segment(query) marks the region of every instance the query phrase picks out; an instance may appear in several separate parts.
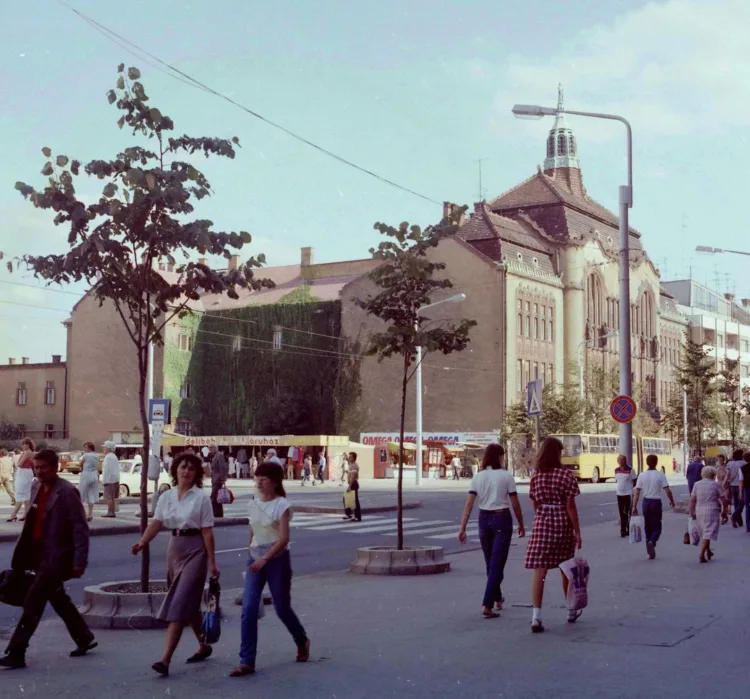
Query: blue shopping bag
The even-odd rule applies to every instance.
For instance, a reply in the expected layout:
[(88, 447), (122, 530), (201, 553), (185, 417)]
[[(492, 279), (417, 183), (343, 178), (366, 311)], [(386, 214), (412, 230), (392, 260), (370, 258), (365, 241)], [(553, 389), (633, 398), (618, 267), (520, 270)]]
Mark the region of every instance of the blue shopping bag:
[(203, 643), (209, 644), (213, 644), (219, 641), (221, 634), (220, 590), (219, 582), (216, 578), (211, 578), (208, 585), (208, 589), (204, 595), (201, 630), (201, 639)]

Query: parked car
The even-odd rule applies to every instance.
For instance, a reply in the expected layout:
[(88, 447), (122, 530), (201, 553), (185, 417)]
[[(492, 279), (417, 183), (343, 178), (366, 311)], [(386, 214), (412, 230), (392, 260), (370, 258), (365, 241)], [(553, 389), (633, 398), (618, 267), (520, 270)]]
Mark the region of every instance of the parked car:
[(62, 452), (58, 455), (60, 471), (66, 471), (73, 474), (80, 473), (81, 470), (80, 461), (83, 455), (83, 451), (71, 451), (69, 452)]
[[(142, 462), (138, 460), (126, 459), (128, 460), (120, 460), (120, 480), (119, 497), (135, 496), (140, 494), (141, 484)], [(161, 494), (171, 488), (171, 477), (161, 469), (158, 483), (158, 489)], [(149, 479), (147, 494), (153, 494), (153, 481)]]

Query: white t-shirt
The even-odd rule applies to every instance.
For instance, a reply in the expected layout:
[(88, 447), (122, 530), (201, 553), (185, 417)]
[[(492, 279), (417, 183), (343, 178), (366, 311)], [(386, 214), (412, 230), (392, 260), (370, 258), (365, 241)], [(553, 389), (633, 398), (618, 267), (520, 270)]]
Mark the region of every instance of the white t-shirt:
[(155, 512), (154, 519), (162, 522), (167, 529), (201, 529), (215, 526), (211, 501), (207, 493), (197, 486), (193, 486), (180, 500), (178, 496), (179, 492), (177, 488), (172, 488), (161, 495), (158, 500)]
[(263, 501), (256, 497), (249, 502), (249, 522), (252, 534), (250, 549), (267, 548), (278, 542), (280, 536), (279, 523), (283, 514), (289, 509), (291, 518), (292, 514), (290, 503), (286, 498), (278, 497), (268, 501)]
[(116, 455), (110, 452), (105, 455), (102, 468), (103, 476), (103, 483), (106, 484), (119, 482), (120, 476), (120, 465)]
[(461, 468), (461, 462), (460, 458), (456, 456), (452, 458), (451, 463), (452, 468), (456, 468), (457, 469)]
[(644, 499), (661, 499), (662, 495), (663, 489), (669, 487), (667, 479), (665, 475), (661, 470), (654, 469), (650, 469), (641, 473), (638, 477), (637, 482), (635, 487), (640, 490)]
[(507, 471), (503, 469), (493, 469), (489, 467), (474, 476), (471, 481), (469, 493), (476, 495), (476, 500), (480, 510), (491, 510), (510, 509), (511, 505), (510, 496), (516, 494), (516, 485), (513, 476)]
[(615, 476), (616, 482), (616, 495), (621, 496), (628, 496), (633, 494), (633, 490), (637, 477), (637, 475), (634, 469), (630, 469), (627, 473), (621, 472), (616, 472)]
[(744, 460), (742, 461), (733, 461), (728, 462), (727, 466), (730, 476), (730, 486), (739, 486), (739, 484), (741, 473), (741, 469), (745, 464)]

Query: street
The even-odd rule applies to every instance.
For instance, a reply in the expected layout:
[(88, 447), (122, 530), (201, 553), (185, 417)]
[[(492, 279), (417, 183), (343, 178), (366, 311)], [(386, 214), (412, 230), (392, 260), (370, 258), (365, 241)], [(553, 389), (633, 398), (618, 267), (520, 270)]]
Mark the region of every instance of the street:
[[(357, 547), (395, 543), (396, 525), (395, 511), (365, 516), (361, 523), (344, 522), (339, 514), (296, 514), (292, 523), (293, 570), (297, 576), (346, 569)], [(447, 554), (478, 548), (475, 508), (468, 531), (470, 540), (463, 547), (457, 540), (459, 522), (470, 480), (466, 479), (458, 483), (425, 484), (424, 490), (406, 489), (409, 498), (421, 500), (422, 507), (404, 512), (405, 542), (409, 545), (441, 545)], [(131, 555), (130, 547), (138, 539), (135, 534), (94, 537), (90, 538), (90, 564), (82, 580), (69, 581), (68, 588), (75, 602), (81, 601), (83, 586), (110, 581), (139, 579), (140, 560)], [(224, 588), (240, 587), (242, 583), (243, 562), (247, 554), (248, 530), (245, 525), (215, 528), (217, 554)], [(617, 520), (614, 483), (582, 484), (577, 503), (582, 527)], [(166, 571), (166, 547), (170, 538), (163, 532), (151, 545), (152, 579), (163, 579)], [(251, 487), (240, 489), (234, 504), (225, 507), (225, 516), (245, 517), (252, 491)], [(291, 503), (314, 502), (312, 489), (301, 489), (297, 481), (287, 486)], [(6, 633), (17, 617), (18, 610), (0, 604), (0, 635)], [(518, 489), (523, 508), (525, 524), (530, 532), (534, 512), (527, 496), (529, 486), (519, 485)], [(393, 487), (393, 483), (372, 485), (371, 497), (381, 503)], [(129, 522), (136, 522), (137, 503), (121, 505), (119, 519)], [(314, 497), (327, 500), (340, 497), (341, 489), (328, 483)], [(0, 547), (0, 568), (9, 566), (14, 544), (2, 543)], [(686, 495), (686, 486), (677, 485), (672, 488), (677, 500)], [(6, 518), (9, 507), (6, 502), (0, 505), (0, 517)], [(363, 508), (368, 506), (368, 492), (364, 489), (361, 494)], [(613, 525), (613, 541), (618, 533)], [(55, 614), (48, 609), (47, 617)]]

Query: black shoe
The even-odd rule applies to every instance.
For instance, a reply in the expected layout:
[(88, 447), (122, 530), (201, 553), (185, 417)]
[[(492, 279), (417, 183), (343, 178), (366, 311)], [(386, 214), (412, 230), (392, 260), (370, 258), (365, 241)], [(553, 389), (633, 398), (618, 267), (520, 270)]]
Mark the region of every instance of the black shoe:
[(98, 642), (96, 642), (93, 639), (84, 645), (78, 647), (70, 653), (70, 657), (76, 658), (85, 656), (88, 652), (94, 649), (98, 646)]
[(204, 661), (211, 657), (213, 650), (212, 646), (208, 646), (208, 647), (204, 652), (199, 651), (189, 657), (186, 661), (187, 664), (192, 664)]
[(9, 669), (21, 669), (26, 667), (25, 656), (21, 655), (6, 654), (4, 657), (0, 658), (0, 666)]
[(163, 676), (169, 676), (169, 666), (162, 661), (158, 661), (152, 665), (152, 669), (159, 674)]

